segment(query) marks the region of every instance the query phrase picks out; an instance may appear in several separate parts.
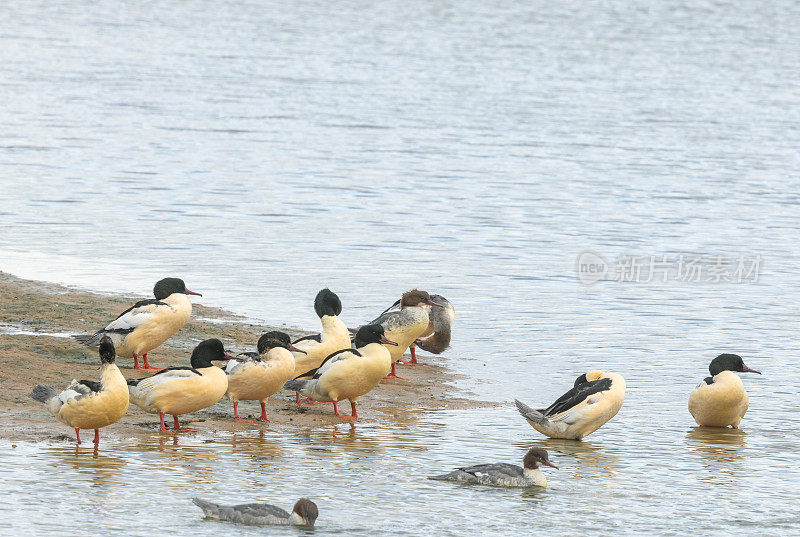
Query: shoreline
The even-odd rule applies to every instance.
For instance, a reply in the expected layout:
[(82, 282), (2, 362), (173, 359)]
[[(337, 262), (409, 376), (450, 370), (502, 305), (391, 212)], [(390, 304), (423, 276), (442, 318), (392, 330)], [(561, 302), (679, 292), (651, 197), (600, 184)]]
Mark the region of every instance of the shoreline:
[[(96, 379), (98, 373), (99, 360), (96, 348), (86, 347), (68, 338), (69, 334), (90, 333), (100, 328), (141, 297), (108, 294), (76, 289), (57, 284), (23, 279), (0, 271), (0, 358), (3, 364), (0, 379), (0, 438), (15, 441), (74, 440), (74, 432), (51, 416), (44, 406), (29, 397), (30, 390), (37, 383), (49, 384), (60, 391), (74, 378)], [(473, 399), (470, 393), (451, 384), (457, 377), (443, 365), (449, 357), (446, 353), (440, 356), (420, 354), (421, 364), (400, 367), (399, 374), (408, 380), (386, 380), (359, 400), (359, 415), (381, 421), (407, 422), (414, 412), (491, 407), (499, 404)], [(195, 345), (204, 339), (216, 337), (222, 340), (228, 352), (235, 353), (253, 350), (258, 337), (266, 331), (277, 329), (285, 331), (295, 338), (312, 332), (282, 327), (261, 326), (233, 312), (194, 303), (191, 318), (179, 332), (149, 355), (151, 364), (159, 366), (188, 365), (189, 354)], [(296, 405), (293, 392), (281, 391), (270, 399), (267, 405), (267, 416), (282, 423), (236, 423), (232, 416), (232, 403), (225, 397), (213, 407), (181, 417), (181, 424), (200, 423), (200, 433), (231, 433), (278, 428), (312, 428), (351, 422), (334, 416), (330, 404)], [(119, 422), (103, 429), (101, 438), (143, 437), (158, 433), (158, 416), (145, 413), (133, 405)], [(138, 378), (148, 375), (132, 369), (132, 359), (118, 358), (118, 366), (127, 378)], [(260, 413), (258, 402), (242, 401), (239, 408), (241, 417), (251, 417)]]

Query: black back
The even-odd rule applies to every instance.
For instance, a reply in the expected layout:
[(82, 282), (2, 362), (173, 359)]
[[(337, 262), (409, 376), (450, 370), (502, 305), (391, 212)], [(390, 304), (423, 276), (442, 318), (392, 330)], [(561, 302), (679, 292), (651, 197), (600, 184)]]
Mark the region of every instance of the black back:
[(297, 344), (299, 342), (308, 340), (312, 340), (321, 343), (321, 334), (312, 334), (314, 335), (309, 335), (301, 337), (297, 339), (293, 342), (293, 344)]
[(550, 406), (545, 409), (539, 410), (544, 416), (550, 416), (569, 409), (580, 403), (588, 397), (596, 393), (609, 390), (612, 384), (612, 379), (608, 378), (602, 378), (595, 381), (587, 382), (577, 385), (560, 397)]
[[(158, 299), (146, 299), (137, 302), (117, 316), (114, 320), (118, 319), (134, 309), (144, 306), (151, 305), (161, 305), (168, 306), (168, 304)], [(107, 332), (124, 333), (128, 333), (132, 332), (136, 328), (130, 328), (126, 329), (122, 329), (104, 330)]]
[(362, 356), (356, 349), (348, 348), (344, 348), (336, 351), (327, 356), (321, 363), (318, 367), (311, 370), (296, 377), (295, 380), (299, 379), (303, 377), (312, 376), (312, 378), (318, 378), (322, 375), (317, 371), (327, 362), (336, 356), (342, 353), (347, 352), (351, 352), (358, 356)]

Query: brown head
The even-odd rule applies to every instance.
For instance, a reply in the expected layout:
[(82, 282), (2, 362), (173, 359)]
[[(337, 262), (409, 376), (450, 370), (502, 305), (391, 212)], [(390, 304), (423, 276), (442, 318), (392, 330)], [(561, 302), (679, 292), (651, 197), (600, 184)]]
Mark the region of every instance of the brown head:
[(318, 516), (318, 509), (315, 503), (307, 498), (302, 498), (297, 501), (293, 508), (293, 512), (298, 514), (303, 520), (305, 520), (308, 526), (314, 526), (316, 520)]
[(536, 469), (541, 465), (549, 466), (557, 469), (559, 468), (550, 462), (547, 451), (542, 448), (534, 447), (529, 450), (523, 459), (523, 465), (524, 469)]
[(410, 307), (428, 305), (438, 307), (442, 307), (441, 305), (434, 302), (431, 298), (428, 292), (416, 289), (403, 293), (400, 303), (400, 307)]

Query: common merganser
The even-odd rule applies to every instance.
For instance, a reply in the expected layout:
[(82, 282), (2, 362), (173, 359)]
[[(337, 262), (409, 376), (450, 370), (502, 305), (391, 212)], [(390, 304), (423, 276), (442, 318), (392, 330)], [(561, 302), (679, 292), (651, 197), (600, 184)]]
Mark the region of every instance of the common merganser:
[(384, 378), (392, 378), (403, 379), (396, 374), (396, 362), (401, 359), (405, 352), (413, 342), (426, 333), (431, 323), (427, 307), (442, 308), (442, 306), (433, 301), (427, 292), (415, 289), (403, 294), (399, 305), (400, 311), (386, 311), (369, 324), (373, 325), (378, 324), (383, 326), (387, 338), (397, 343), (397, 346), (389, 349), (391, 356), (391, 372)]
[(623, 404), (626, 387), (625, 379), (620, 374), (598, 371), (590, 371), (576, 379), (574, 386), (547, 408), (536, 410), (515, 399), (515, 403), (520, 414), (525, 417), (533, 428), (549, 437), (579, 440), (592, 433), (617, 414)]
[(197, 498), (193, 498), (192, 502), (203, 510), (205, 516), (217, 520), (242, 524), (257, 525), (293, 525), (313, 527), (318, 516), (318, 509), (316, 504), (307, 498), (301, 498), (294, 506), (291, 514), (280, 508), (266, 503), (256, 503), (226, 506), (210, 502)]
[(476, 484), (505, 487), (528, 487), (532, 486), (547, 487), (547, 478), (539, 468), (540, 464), (558, 469), (549, 459), (547, 451), (542, 448), (535, 447), (530, 449), (523, 459), (523, 467), (506, 463), (483, 464), (459, 468), (450, 473), (432, 477), (428, 479), (454, 481)]
[[(412, 343), (409, 348), (411, 356), (411, 360), (407, 362), (399, 360), (402, 363), (417, 364), (416, 349), (417, 346), (422, 349), (433, 354), (440, 354), (446, 350), (450, 345), (452, 326), (455, 314), (453, 305), (443, 296), (436, 294), (431, 294), (430, 299), (442, 308), (430, 307), (429, 312), (429, 324), (427, 330)], [(399, 308), (401, 300), (399, 298), (395, 303), (384, 311), (384, 313), (395, 310)]]
[[(384, 329), (379, 325), (368, 325), (359, 329), (355, 337), (355, 349), (342, 349), (328, 356), (318, 368), (300, 375), (311, 379), (297, 379), (287, 382), (285, 388), (296, 391), (319, 402), (333, 402), (335, 416), (350, 419), (357, 419), (357, 399), (377, 386), (389, 370), (391, 365), (391, 356), (385, 345), (397, 345), (384, 336)], [(345, 399), (351, 400), (352, 416), (338, 414), (337, 402)]]
[[(183, 280), (176, 278), (165, 278), (156, 283), (153, 291), (155, 298), (139, 301), (123, 312), (113, 321), (92, 335), (76, 335), (72, 337), (77, 341), (88, 346), (98, 346), (103, 336), (110, 336), (115, 346), (117, 355), (127, 358), (134, 357), (134, 369), (150, 372), (162, 369), (149, 366), (148, 353), (161, 345), (179, 330), (189, 319), (192, 309), (192, 305), (187, 295), (203, 296), (187, 289)], [(143, 357), (143, 367), (139, 367), (139, 356)]]
[[(218, 339), (207, 339), (196, 346), (191, 357), (191, 367), (170, 367), (143, 379), (127, 379), (131, 401), (146, 412), (160, 415), (160, 431), (171, 433), (196, 430), (189, 428), (180, 428), (178, 416), (204, 409), (215, 404), (225, 395), (228, 385), (227, 376), (224, 370), (212, 365), (212, 361), (235, 359), (233, 356), (226, 354), (222, 342)], [(174, 429), (170, 430), (165, 427), (165, 414), (174, 415)]]
[(261, 421), (268, 422), (266, 411), (266, 402), (268, 398), (282, 389), (284, 384), (294, 376), (295, 364), (294, 356), (291, 351), (303, 353), (305, 352), (293, 346), (289, 337), (286, 333), (278, 331), (272, 331), (264, 334), (259, 338), (257, 345), (258, 353), (245, 353), (238, 355), (245, 358), (229, 361), (226, 368), (226, 373), (228, 377), (228, 394), (233, 403), (235, 421), (253, 422), (254, 420), (240, 418), (238, 414), (238, 404), (240, 400), (255, 400), (261, 402)]
[(696, 422), (701, 426), (714, 427), (725, 427), (729, 425), (736, 429), (739, 425), (749, 406), (749, 399), (741, 379), (733, 372), (742, 372), (761, 373), (746, 366), (740, 356), (735, 354), (720, 354), (709, 365), (710, 377), (706, 377), (690, 394), (688, 405), (689, 410)]
[(105, 335), (100, 341), (99, 350), (101, 365), (101, 378), (99, 382), (84, 380), (73, 380), (67, 388), (60, 393), (50, 386), (39, 384), (34, 387), (31, 394), (32, 398), (45, 404), (50, 412), (60, 421), (70, 427), (75, 428), (77, 444), (81, 444), (79, 429), (94, 429), (94, 444), (99, 444), (99, 429), (119, 421), (126, 413), (129, 405), (128, 392), (125, 379), (115, 363), (115, 350), (111, 339)]
[[(345, 324), (338, 317), (342, 310), (342, 305), (338, 295), (326, 288), (319, 291), (315, 298), (314, 307), (316, 313), (320, 319), (323, 331), (319, 334), (301, 337), (292, 343), (299, 349), (295, 356), (295, 363), (294, 378), (305, 372), (319, 367), (323, 360), (331, 354), (339, 350), (351, 347), (350, 335)], [(299, 392), (296, 397), (297, 405), (303, 405)], [(299, 354), (301, 350), (305, 354)]]

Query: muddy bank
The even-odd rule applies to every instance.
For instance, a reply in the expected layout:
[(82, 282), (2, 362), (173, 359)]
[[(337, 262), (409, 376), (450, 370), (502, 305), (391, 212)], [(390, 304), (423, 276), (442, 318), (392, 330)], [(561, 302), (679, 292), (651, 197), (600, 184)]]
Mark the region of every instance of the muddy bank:
[[(34, 440), (55, 439), (75, 435), (46, 412), (45, 407), (29, 398), (30, 389), (39, 382), (63, 388), (73, 379), (95, 379), (98, 375), (99, 363), (96, 349), (84, 347), (65, 336), (71, 334), (90, 333), (103, 326), (140, 297), (99, 294), (43, 282), (25, 280), (0, 272), (0, 433), (0, 437), (12, 440)], [(431, 356), (421, 353), (422, 365), (400, 366), (398, 373), (408, 379), (385, 381), (359, 401), (359, 416), (385, 421), (413, 422), (418, 412), (448, 409), (467, 409), (494, 405), (488, 402), (478, 401), (450, 384), (456, 379), (446, 368), (447, 356)], [(149, 355), (151, 364), (159, 366), (187, 365), (191, 349), (204, 338), (215, 337), (221, 339), (230, 352), (252, 351), (259, 335), (275, 327), (254, 324), (230, 312), (196, 303), (190, 320), (174, 337)], [(282, 392), (271, 399), (267, 407), (268, 416), (281, 424), (237, 423), (232, 420), (232, 405), (226, 398), (209, 409), (186, 416), (186, 423), (194, 422), (204, 432), (257, 430), (266, 427), (316, 427), (347, 422), (332, 415), (332, 404), (321, 404), (299, 407), (295, 404), (293, 394)], [(118, 438), (156, 434), (158, 417), (143, 412), (133, 405), (120, 422), (103, 430), (105, 435)], [(118, 364), (126, 377), (140, 377), (146, 375), (132, 369), (132, 360), (120, 358)], [(257, 402), (240, 402), (240, 416), (257, 415), (260, 410)], [(294, 337), (308, 332), (281, 328)], [(344, 413), (350, 409), (346, 402), (340, 406)], [(194, 296), (198, 302), (212, 300)]]

